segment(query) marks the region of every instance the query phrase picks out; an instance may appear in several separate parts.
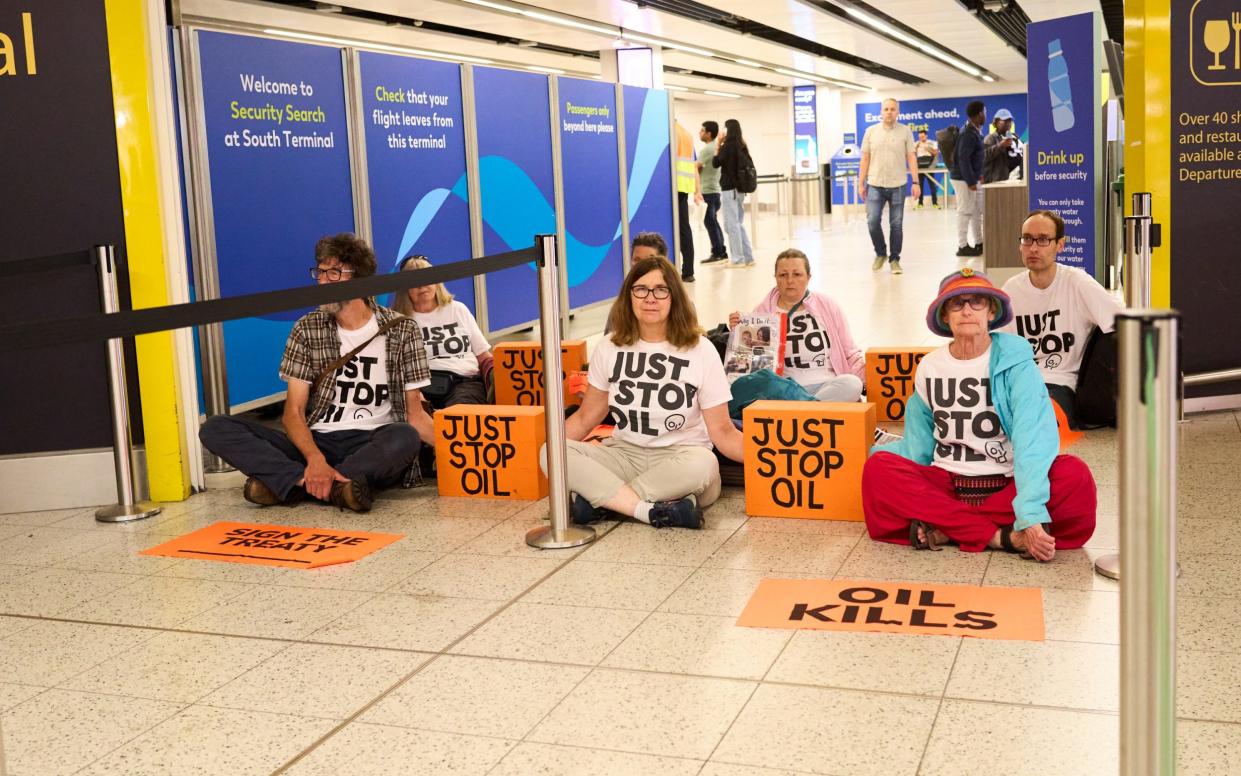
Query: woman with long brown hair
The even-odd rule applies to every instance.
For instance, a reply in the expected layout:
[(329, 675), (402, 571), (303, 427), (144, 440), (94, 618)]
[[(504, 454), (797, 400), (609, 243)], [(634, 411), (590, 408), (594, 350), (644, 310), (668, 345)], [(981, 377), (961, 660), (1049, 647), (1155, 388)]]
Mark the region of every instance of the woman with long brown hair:
[[(694, 307), (675, 268), (662, 256), (635, 261), (609, 314), (609, 335), (595, 348), (590, 360), (588, 389), (579, 410), (565, 422), (568, 442), (567, 472), (573, 522), (588, 523), (601, 518), (608, 511), (632, 517), (656, 527), (701, 528), (702, 508), (714, 502), (720, 494), (720, 475), (712, 445), (731, 460), (743, 460), (742, 436), (729, 419), (727, 405), (732, 395), (715, 347), (702, 335)], [(617, 423), (612, 437), (599, 445), (581, 442), (610, 412)]]

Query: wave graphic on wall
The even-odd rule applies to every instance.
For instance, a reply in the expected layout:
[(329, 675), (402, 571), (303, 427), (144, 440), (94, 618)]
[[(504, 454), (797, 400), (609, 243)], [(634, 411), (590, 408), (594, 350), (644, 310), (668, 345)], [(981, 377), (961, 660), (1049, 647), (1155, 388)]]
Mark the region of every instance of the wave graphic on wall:
[[(528, 247), (534, 234), (555, 232), (555, 211), (538, 187), (522, 169), (505, 157), (487, 156), (479, 160), (481, 186), (490, 195), (483, 200), (483, 221), (514, 250)], [(668, 145), (666, 102), (658, 92), (649, 92), (645, 98), (628, 190), (629, 212), (634, 214), (642, 203), (658, 169), (659, 160)], [(463, 174), (451, 189), (439, 188), (427, 192), (414, 207), (408, 219), (393, 268), (397, 267), (401, 259), (408, 256), (451, 195), (464, 202), (468, 201), (467, 179)], [(574, 258), (568, 267), (568, 280), (570, 287), (578, 286), (594, 275), (605, 258), (612, 244), (623, 232), (619, 218), (614, 234), (608, 243), (597, 245), (584, 242), (571, 233), (566, 232), (567, 254)]]

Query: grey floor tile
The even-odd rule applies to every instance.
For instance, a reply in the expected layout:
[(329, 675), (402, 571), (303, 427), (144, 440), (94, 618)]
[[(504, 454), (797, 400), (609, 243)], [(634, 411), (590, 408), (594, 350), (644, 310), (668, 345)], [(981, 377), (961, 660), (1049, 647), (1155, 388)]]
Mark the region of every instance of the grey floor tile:
[(1042, 591), (1046, 638), (1061, 641), (1076, 641), (1119, 644), (1119, 593), (1099, 590), (1084, 591), (1047, 588)]
[(51, 527), (29, 527), (9, 535), (4, 541), (5, 555), (14, 558), (20, 558), (22, 564), (38, 566), (55, 564), (77, 555), (103, 546), (113, 541), (115, 537), (102, 531), (62, 529)]
[(182, 628), (222, 634), (284, 639), (300, 639), (330, 623), (367, 602), (376, 595), (371, 592), (263, 586), (253, 588), (217, 607), (189, 619), (181, 624)]
[(739, 617), (762, 580), (771, 577), (786, 579), (804, 579), (815, 578), (819, 575), (783, 572), (777, 574), (766, 571), (703, 567), (697, 570), (659, 607), (660, 611)]
[(1241, 773), (1241, 725), (1182, 720), (1177, 721), (1177, 776), (1236, 776)]
[(354, 713), (427, 661), (431, 656), (426, 653), (317, 644), (293, 644), (201, 699), (201, 705), (310, 717), (343, 719)]
[(1095, 590), (1119, 592), (1119, 583), (1095, 573), (1093, 563), (1099, 556), (1112, 554), (1112, 550), (1075, 549), (1058, 551), (1052, 561), (1045, 563), (1024, 559), (1015, 554), (999, 552), (989, 553), (992, 557), (984, 578), (984, 584), (1011, 587), (1032, 587), (1077, 590)]
[(0, 642), (0, 681), (48, 686), (54, 686), (114, 656), (134, 648), (157, 635), (156, 631), (100, 625), (51, 621), (36, 621), (28, 627)]
[(306, 637), (306, 641), (433, 652), (440, 651), (478, 625), (499, 608), (497, 602), (458, 598), (411, 596), (386, 593), (377, 596)]
[(858, 538), (828, 534), (757, 532), (742, 529), (736, 533), (705, 561), (704, 566), (779, 572), (808, 573), (829, 577), (835, 573), (858, 542)]
[(643, 621), (601, 664), (608, 667), (755, 680), (761, 679), (793, 635), (793, 631), (738, 627), (733, 617), (657, 612)]
[(401, 541), (405, 548), (423, 551), (445, 553), (455, 551), (490, 530), (499, 523), (499, 519), (453, 515), (427, 515), (415, 517), (402, 517), (376, 518), (371, 521), (371, 531), (400, 534), (404, 537)]
[(861, 537), (865, 532), (864, 522), (858, 521), (829, 520), (789, 518), (751, 517), (745, 524), (745, 530), (749, 532), (764, 532), (806, 534), (819, 534), (843, 537)]
[(1208, 721), (1241, 723), (1241, 705), (1237, 698), (1237, 691), (1241, 684), (1241, 654), (1182, 650), (1177, 653), (1176, 668), (1177, 716), (1185, 718)]
[(66, 611), (63, 616), (70, 618), (107, 623), (169, 628), (176, 626), (195, 616), (238, 597), (249, 590), (249, 586), (237, 584), (157, 577), (138, 577), (133, 583)]
[(1179, 649), (1209, 651), (1221, 651), (1241, 653), (1241, 608), (1234, 599), (1218, 599), (1179, 595), (1177, 599), (1177, 645)]
[[(547, 521), (536, 515), (532, 516), (525, 513), (519, 514), (491, 528), (459, 548), (461, 552), (479, 554), (538, 558), (547, 556), (548, 551), (529, 546), (524, 538), (530, 530), (548, 525)], [(569, 558), (577, 555), (593, 545), (587, 545), (554, 551), (556, 558)], [(600, 537), (615, 525), (610, 523), (593, 525)], [(545, 515), (547, 510), (536, 505), (535, 510), (541, 509)]]
[(361, 722), (510, 739), (521, 739), (589, 673), (588, 668), (469, 657), (442, 656), (383, 698), (360, 718)]
[(1182, 572), (1177, 580), (1177, 594), (1217, 598), (1241, 598), (1241, 585), (1237, 585), (1241, 577), (1241, 555), (1217, 554), (1198, 554), (1178, 551), (1177, 558)]
[(621, 562), (668, 565), (699, 566), (733, 534), (729, 531), (674, 529), (656, 529), (640, 523), (623, 523), (610, 533), (589, 546), (583, 558), (595, 562)]
[(351, 776), (386, 776), (397, 773), (425, 776), (485, 776), (517, 742), (500, 739), (359, 723), (354, 722), (303, 757), (286, 772), (292, 776), (336, 776), (347, 773)]
[(9, 767), (14, 774), (71, 774), (177, 713), (182, 705), (153, 700), (53, 690), (49, 690), (9, 710), (3, 717), (5, 749)]
[(270, 774), (333, 727), (334, 721), (247, 711), (191, 706), (100, 759), (82, 772), (86, 776), (100, 776), (123, 773), (127, 776), (149, 776), (237, 774)]
[[(1062, 710), (945, 700), (939, 714), (919, 772), (920, 776), (1074, 776), (1119, 773), (1118, 750), (1119, 717), (1113, 715)], [(1038, 731), (1033, 735), (1024, 735), (1021, 731)]]
[(181, 703), (192, 703), (278, 652), (286, 645), (282, 642), (173, 632), (163, 632), (137, 646), (111, 658), (61, 683), (62, 689), (146, 698)]
[(516, 747), (490, 772), (489, 776), (528, 776), (533, 773), (542, 776), (593, 776), (604, 774), (611, 776), (697, 776), (703, 766), (702, 761), (585, 748), (533, 743), (522, 743)]
[(966, 553), (951, 547), (939, 552), (919, 552), (905, 546), (873, 541), (863, 536), (835, 574), (840, 579), (857, 579), (905, 580), (957, 584), (980, 584), (991, 557), (993, 552)]
[(452, 553), (444, 556), (411, 576), (393, 588), (392, 592), (410, 595), (432, 595), (464, 597), (498, 601), (507, 601), (518, 596), (564, 563), (567, 559), (551, 556), (535, 558)]
[(1227, 518), (1178, 519), (1177, 528), (1177, 555), (1211, 554), (1232, 555), (1241, 555), (1241, 542), (1237, 542), (1237, 536), (1241, 529), (1241, 513), (1237, 517)]
[(1114, 711), (1118, 708), (1119, 648), (1115, 645), (1066, 642), (1026, 642), (972, 639), (965, 639), (956, 660), (946, 693), (949, 698), (977, 700), (1090, 710)]
[(36, 568), (27, 573), (7, 578), (0, 585), (0, 612), (25, 615), (49, 617), (60, 615), (73, 608), (133, 583), (138, 578), (129, 575), (50, 568)]
[(608, 720), (607, 724), (590, 726), (591, 746), (595, 748), (704, 760), (709, 756), (753, 691), (753, 683), (728, 680), (597, 669), (588, 677), (527, 736), (527, 740), (555, 744), (574, 744), (580, 742), (584, 731), (583, 720)]
[(578, 557), (521, 598), (523, 602), (653, 611), (679, 587), (694, 572), (690, 566), (643, 565), (628, 563), (597, 563)]
[(160, 543), (163, 539), (144, 533), (120, 536), (107, 543), (88, 552), (72, 556), (56, 563), (56, 568), (137, 575), (152, 575), (179, 562), (174, 558), (140, 555), (141, 551)]
[(744, 498), (721, 497), (714, 503), (704, 509), (702, 528), (708, 530), (723, 530), (730, 531), (735, 530), (749, 521), (745, 509)]
[(921, 695), (940, 696), (945, 688), (962, 639), (949, 637), (879, 633), (861, 633), (802, 630), (796, 633), (765, 677), (765, 681)]
[(48, 688), (26, 684), (20, 684), (0, 683), (0, 714), (24, 702), (45, 691)]
[(795, 687), (765, 684), (759, 687), (710, 759), (719, 762), (842, 776), (914, 776), (940, 700), (822, 688)]
[(596, 665), (631, 632), (648, 614), (644, 612), (625, 610), (538, 604), (515, 603), (451, 649), (452, 653), (536, 661), (545, 660), (584, 665)]
[(71, 517), (89, 512), (93, 515), (93, 511), (81, 508), (69, 508), (66, 509), (18, 512), (7, 512), (0, 515), (0, 528), (7, 530), (9, 527), (18, 528), (23, 527), (50, 526)]
[(799, 776), (798, 772), (750, 766), (711, 762), (707, 762), (699, 776)]

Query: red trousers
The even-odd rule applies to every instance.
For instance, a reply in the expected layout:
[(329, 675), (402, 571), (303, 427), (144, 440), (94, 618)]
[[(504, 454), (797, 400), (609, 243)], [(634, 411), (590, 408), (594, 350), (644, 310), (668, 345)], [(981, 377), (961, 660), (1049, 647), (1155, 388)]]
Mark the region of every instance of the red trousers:
[[(950, 472), (938, 467), (921, 465), (893, 453), (877, 452), (868, 459), (863, 471), (862, 488), (865, 520), (869, 534), (873, 540), (909, 545), (909, 528), (911, 520), (918, 519), (943, 532), (964, 551), (977, 552), (983, 550), (999, 528), (1013, 524), (1016, 519), (1011, 505), (1017, 490), (1013, 481), (976, 507), (956, 499)], [(1095, 527), (1097, 492), (1092, 475), (1084, 462), (1071, 455), (1058, 455), (1049, 470), (1050, 498), (1046, 504), (1052, 523), (1043, 527), (1055, 537), (1057, 550), (1079, 548), (1092, 536)]]

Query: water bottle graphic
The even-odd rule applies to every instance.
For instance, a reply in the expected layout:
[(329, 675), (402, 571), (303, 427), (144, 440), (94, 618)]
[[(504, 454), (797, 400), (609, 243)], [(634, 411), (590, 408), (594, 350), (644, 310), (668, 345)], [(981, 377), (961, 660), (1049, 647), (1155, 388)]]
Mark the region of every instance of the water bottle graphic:
[(1064, 57), (1059, 39), (1052, 39), (1048, 45), (1048, 82), (1052, 111), (1053, 127), (1058, 132), (1063, 132), (1073, 128), (1075, 121), (1067, 62)]

